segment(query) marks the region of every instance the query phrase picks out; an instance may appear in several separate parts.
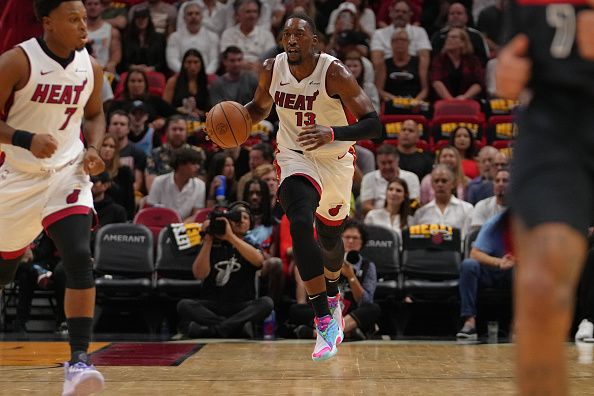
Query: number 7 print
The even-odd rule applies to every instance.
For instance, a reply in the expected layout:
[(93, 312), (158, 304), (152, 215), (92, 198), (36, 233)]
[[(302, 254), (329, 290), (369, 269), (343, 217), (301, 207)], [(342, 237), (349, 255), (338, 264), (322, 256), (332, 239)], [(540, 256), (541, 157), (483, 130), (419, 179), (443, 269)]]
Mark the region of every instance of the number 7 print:
[(70, 120), (77, 110), (77, 108), (75, 107), (68, 107), (65, 111), (65, 115), (66, 113), (67, 117), (65, 121), (61, 127), (60, 126), (59, 130), (63, 130), (67, 127)]

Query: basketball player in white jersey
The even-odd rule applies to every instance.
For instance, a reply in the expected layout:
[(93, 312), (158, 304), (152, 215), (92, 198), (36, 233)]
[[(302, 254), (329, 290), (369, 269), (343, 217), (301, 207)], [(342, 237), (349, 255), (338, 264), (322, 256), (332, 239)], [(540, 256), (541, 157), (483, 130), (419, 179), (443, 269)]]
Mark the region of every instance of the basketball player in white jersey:
[[(65, 363), (65, 378), (63, 395), (86, 395), (103, 389), (103, 376), (88, 362), (87, 351), (91, 335), (95, 296), (95, 290), (90, 250), (90, 233), (93, 205), (89, 175), (96, 175), (103, 171), (105, 166), (98, 152), (105, 130), (105, 122), (100, 94), (103, 81), (102, 68), (88, 54), (84, 47), (87, 39), (86, 12), (82, 1), (46, 0), (35, 0), (35, 12), (43, 24), (44, 34), (43, 39), (29, 39), (0, 56), (0, 109), (4, 110), (3, 119), (0, 123), (0, 149), (5, 157), (0, 168), (0, 288), (11, 282), (21, 257), (30, 243), (44, 229), (53, 240), (63, 261), (67, 278), (64, 308), (67, 319), (72, 360)], [(83, 131), (88, 145), (85, 151), (79, 135), (84, 117)]]
[[(278, 149), (275, 162), (280, 183), (279, 198), (289, 220), (295, 258), (316, 316), (317, 342), (312, 356), (312, 360), (324, 360), (336, 355), (337, 345), (342, 341), (344, 325), (339, 305), (338, 282), (343, 261), (344, 249), (340, 235), (349, 209), (355, 156), (352, 146), (356, 140), (380, 137), (382, 126), (370, 100), (351, 73), (340, 61), (330, 55), (314, 53), (318, 40), (314, 23), (306, 14), (294, 14), (286, 21), (281, 41), (286, 52), (264, 62), (258, 86), (253, 100), (245, 106), (251, 116), (253, 123), (257, 123), (268, 115), (274, 102), (280, 121), (280, 127), (277, 135)], [(354, 125), (348, 125), (344, 106), (359, 120)], [(314, 215), (319, 244), (315, 241), (313, 231)]]

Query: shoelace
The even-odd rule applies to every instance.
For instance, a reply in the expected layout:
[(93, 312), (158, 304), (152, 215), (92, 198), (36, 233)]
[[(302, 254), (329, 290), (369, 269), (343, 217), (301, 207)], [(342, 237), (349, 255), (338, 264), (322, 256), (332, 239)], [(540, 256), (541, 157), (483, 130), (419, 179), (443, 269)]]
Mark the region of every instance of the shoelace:
[(72, 371), (77, 372), (85, 370), (89, 368), (91, 368), (93, 367), (82, 362), (78, 362), (74, 365), (69, 366), (69, 370)]

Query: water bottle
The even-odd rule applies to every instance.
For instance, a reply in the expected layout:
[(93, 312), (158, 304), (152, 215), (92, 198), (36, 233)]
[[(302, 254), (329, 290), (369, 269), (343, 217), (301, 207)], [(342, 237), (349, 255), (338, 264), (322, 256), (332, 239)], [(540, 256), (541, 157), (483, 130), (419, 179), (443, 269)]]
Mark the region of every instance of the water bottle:
[(226, 186), (226, 177), (222, 175), (215, 176), (220, 182), (219, 186), (215, 189), (215, 199), (218, 204), (222, 204), (225, 200)]
[(263, 326), (263, 331), (264, 339), (267, 340), (273, 340), (275, 337), (275, 331), (276, 323), (275, 312), (276, 311), (272, 310), (268, 317), (264, 319)]

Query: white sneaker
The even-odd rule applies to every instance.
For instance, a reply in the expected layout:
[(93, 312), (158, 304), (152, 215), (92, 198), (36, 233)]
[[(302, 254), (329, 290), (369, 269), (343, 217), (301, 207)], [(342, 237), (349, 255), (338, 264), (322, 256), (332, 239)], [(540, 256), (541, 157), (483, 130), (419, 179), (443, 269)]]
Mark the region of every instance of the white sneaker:
[(71, 365), (67, 361), (64, 365), (65, 377), (62, 396), (85, 396), (104, 390), (104, 378), (100, 372), (92, 365), (88, 365), (81, 362)]
[(578, 329), (575, 335), (575, 340), (577, 341), (581, 341), (587, 338), (592, 338), (594, 334), (594, 324), (586, 319), (583, 319), (580, 323), (578, 327)]
[(340, 332), (340, 336), (337, 341), (337, 345), (341, 343), (344, 338), (344, 334), (343, 333), (345, 324), (344, 323), (344, 319), (342, 315), (342, 308), (340, 302), (340, 293), (333, 297), (328, 297), (328, 302), (330, 311), (333, 318), (339, 326)]

